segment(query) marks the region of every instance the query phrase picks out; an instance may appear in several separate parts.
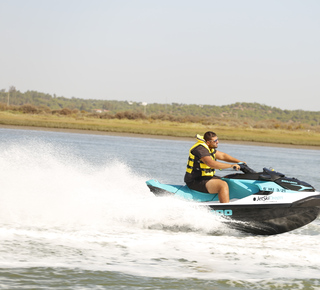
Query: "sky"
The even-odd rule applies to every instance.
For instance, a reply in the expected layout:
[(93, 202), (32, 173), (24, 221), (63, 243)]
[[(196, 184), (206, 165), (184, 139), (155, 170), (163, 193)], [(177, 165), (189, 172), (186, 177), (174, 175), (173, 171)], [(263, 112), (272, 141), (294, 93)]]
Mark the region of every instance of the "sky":
[(316, 0), (120, 0), (0, 0), (0, 89), (8, 90), (12, 86), (22, 92), (33, 90), (58, 96), (92, 99), (127, 101), (169, 104), (173, 103), (226, 106), (238, 102), (253, 102), (288, 110), (320, 111), (320, 1)]

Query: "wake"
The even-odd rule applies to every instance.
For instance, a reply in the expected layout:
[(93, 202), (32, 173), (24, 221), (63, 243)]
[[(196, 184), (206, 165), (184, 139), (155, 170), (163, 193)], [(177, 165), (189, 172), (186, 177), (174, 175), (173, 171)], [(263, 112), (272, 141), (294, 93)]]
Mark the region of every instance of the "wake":
[(23, 144), (12, 144), (5, 149), (2, 145), (0, 156), (1, 193), (0, 200), (0, 220), (2, 225), (27, 228), (35, 227), (44, 229), (83, 230), (105, 231), (114, 228), (141, 229), (190, 232), (194, 231), (209, 234), (228, 231), (228, 228), (209, 212), (191, 203), (167, 197), (159, 198), (154, 196), (149, 190), (145, 183), (148, 177), (139, 175), (124, 163), (111, 159), (98, 164), (90, 164), (72, 153), (71, 149), (44, 142), (30, 141)]

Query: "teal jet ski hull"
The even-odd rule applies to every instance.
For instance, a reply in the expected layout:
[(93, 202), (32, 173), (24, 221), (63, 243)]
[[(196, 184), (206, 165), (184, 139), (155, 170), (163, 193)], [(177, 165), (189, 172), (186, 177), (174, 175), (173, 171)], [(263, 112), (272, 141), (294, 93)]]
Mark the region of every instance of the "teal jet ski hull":
[(219, 203), (218, 194), (212, 194), (200, 192), (191, 189), (184, 185), (179, 185), (163, 184), (154, 179), (148, 180), (146, 183), (150, 190), (157, 196), (173, 196), (188, 201), (195, 202), (209, 209), (213, 214), (221, 216), (230, 227), (252, 234), (269, 235), (284, 233), (301, 227), (315, 220), (320, 215), (320, 194), (309, 184), (294, 178), (288, 178), (284, 175), (264, 168), (263, 172), (257, 172), (243, 168), (244, 173), (239, 173), (228, 175), (222, 178), (228, 183), (230, 195), (230, 203)]

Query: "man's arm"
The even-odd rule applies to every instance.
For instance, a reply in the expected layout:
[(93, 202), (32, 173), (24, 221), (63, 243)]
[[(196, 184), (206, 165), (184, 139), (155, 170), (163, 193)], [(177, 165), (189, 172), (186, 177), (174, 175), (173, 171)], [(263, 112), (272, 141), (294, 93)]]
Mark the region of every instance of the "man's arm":
[(214, 161), (211, 157), (212, 156), (205, 156), (201, 158), (202, 163), (203, 162), (211, 168), (216, 169), (222, 169), (233, 168), (235, 166), (237, 170), (241, 167), (237, 164), (231, 164), (223, 163), (218, 161)]
[(242, 162), (244, 161), (240, 161), (240, 160), (233, 157), (228, 154), (227, 154), (223, 152), (217, 151), (215, 154), (215, 155), (218, 160), (222, 160), (227, 162), (238, 163)]

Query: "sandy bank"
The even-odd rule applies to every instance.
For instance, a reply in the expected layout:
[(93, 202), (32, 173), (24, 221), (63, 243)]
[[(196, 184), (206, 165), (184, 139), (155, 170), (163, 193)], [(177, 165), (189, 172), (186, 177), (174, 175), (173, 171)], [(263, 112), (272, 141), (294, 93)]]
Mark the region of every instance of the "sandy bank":
[[(66, 133), (89, 134), (98, 135), (121, 136), (143, 138), (165, 139), (170, 140), (179, 140), (194, 141), (194, 138), (184, 137), (178, 137), (157, 135), (139, 134), (127, 133), (113, 132), (97, 131), (89, 130), (67, 129), (50, 128), (40, 127), (21, 126), (5, 125), (0, 124), (0, 128), (9, 129), (31, 130), (40, 131), (62, 132)], [(222, 140), (221, 142), (229, 144), (247, 145), (258, 146), (278, 147), (283, 148), (309, 149), (312, 150), (320, 150), (320, 146), (295, 145), (285, 144), (258, 142), (240, 141)]]

